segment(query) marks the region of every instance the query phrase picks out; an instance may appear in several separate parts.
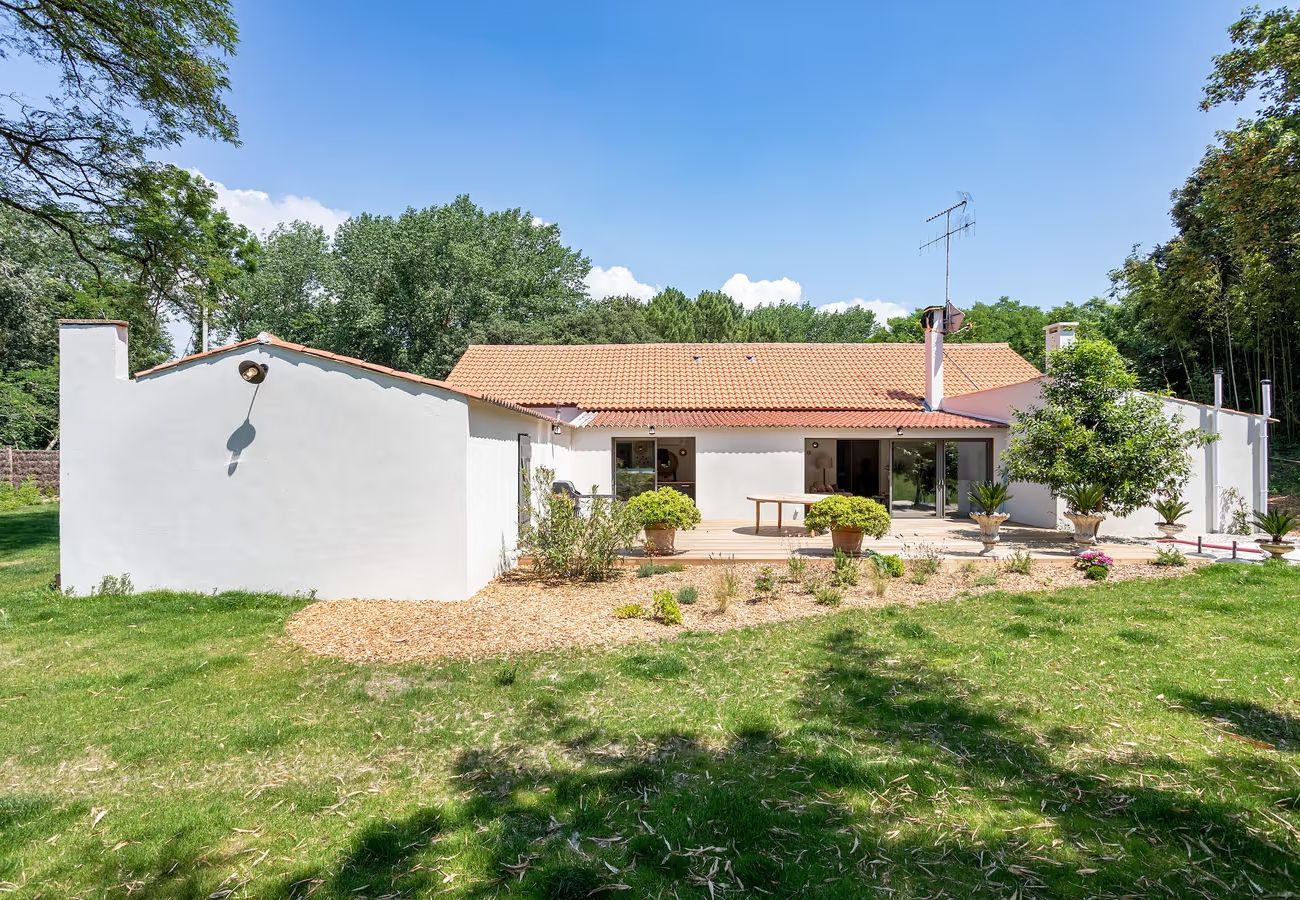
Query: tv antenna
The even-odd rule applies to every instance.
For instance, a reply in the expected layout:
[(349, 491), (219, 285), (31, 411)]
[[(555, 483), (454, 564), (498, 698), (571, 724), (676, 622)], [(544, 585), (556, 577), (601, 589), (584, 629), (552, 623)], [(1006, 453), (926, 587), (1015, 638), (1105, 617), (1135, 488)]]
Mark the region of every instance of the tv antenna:
[[(943, 233), (920, 245), (919, 250), (923, 250), (943, 240), (945, 248), (945, 290), (944, 301), (945, 307), (950, 305), (950, 276), (951, 242), (953, 237), (972, 230), (975, 224), (974, 215), (970, 208), (971, 202), (970, 193), (958, 192), (959, 202), (927, 218), (924, 222), (929, 223), (943, 217), (945, 224)], [(953, 217), (955, 212), (957, 216), (955, 224)]]

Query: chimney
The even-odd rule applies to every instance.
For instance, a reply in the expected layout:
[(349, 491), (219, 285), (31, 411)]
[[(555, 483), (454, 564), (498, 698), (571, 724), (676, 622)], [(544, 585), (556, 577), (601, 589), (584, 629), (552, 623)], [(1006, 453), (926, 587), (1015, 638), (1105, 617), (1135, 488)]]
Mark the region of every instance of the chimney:
[(1079, 322), (1060, 322), (1048, 325), (1044, 329), (1045, 334), (1046, 368), (1050, 368), (1050, 358), (1052, 353), (1072, 345), (1076, 339), (1076, 332)]
[(922, 311), (922, 322), (924, 330), (925, 374), (925, 407), (927, 411), (938, 411), (944, 399), (944, 381), (943, 366), (944, 344), (944, 317), (945, 309), (941, 307), (932, 307)]
[(74, 390), (89, 384), (128, 379), (128, 326), (126, 322), (110, 320), (79, 320), (59, 319), (59, 360), (61, 388)]

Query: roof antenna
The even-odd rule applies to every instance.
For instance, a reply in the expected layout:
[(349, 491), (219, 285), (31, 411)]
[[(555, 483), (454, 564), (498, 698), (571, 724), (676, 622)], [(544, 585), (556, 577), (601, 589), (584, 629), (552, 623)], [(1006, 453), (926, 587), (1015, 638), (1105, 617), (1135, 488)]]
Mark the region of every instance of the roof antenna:
[[(945, 249), (945, 286), (944, 303), (945, 309), (951, 309), (950, 282), (951, 239), (974, 229), (975, 222), (969, 193), (958, 191), (959, 202), (927, 218), (924, 222), (929, 223), (942, 217), (945, 223), (943, 232), (930, 240), (920, 244), (919, 252), (943, 240)], [(955, 212), (957, 216), (955, 223), (953, 217)]]

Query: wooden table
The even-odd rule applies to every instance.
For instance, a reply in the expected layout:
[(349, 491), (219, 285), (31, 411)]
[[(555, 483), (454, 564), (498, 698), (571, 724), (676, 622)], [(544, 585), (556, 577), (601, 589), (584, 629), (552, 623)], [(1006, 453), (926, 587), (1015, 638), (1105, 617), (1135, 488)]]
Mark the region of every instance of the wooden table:
[(777, 526), (779, 530), (782, 526), (782, 512), (783, 504), (794, 504), (803, 506), (806, 514), (809, 507), (820, 500), (832, 495), (826, 494), (801, 493), (803, 494), (767, 494), (753, 495), (746, 497), (755, 503), (755, 524), (754, 533), (758, 535), (760, 526), (761, 508), (763, 503), (773, 503), (777, 505), (778, 513)]

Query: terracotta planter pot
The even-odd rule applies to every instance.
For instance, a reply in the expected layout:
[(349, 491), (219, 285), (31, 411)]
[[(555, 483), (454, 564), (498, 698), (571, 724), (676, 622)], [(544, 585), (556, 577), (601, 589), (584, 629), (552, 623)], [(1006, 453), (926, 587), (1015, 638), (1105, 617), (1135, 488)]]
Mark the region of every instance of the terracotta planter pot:
[(980, 525), (980, 539), (983, 546), (983, 553), (989, 553), (1000, 542), (999, 530), (1001, 525), (1009, 518), (1009, 514), (996, 512), (990, 513), (982, 513), (972, 512), (970, 517)]
[(1071, 521), (1074, 527), (1073, 540), (1076, 545), (1083, 546), (1095, 546), (1098, 527), (1105, 517), (1101, 514), (1093, 513), (1083, 514), (1071, 512), (1066, 512), (1065, 517)]
[(1178, 523), (1166, 523), (1162, 522), (1157, 524), (1158, 530), (1167, 538), (1172, 538), (1184, 531), (1186, 526)]
[(675, 540), (676, 528), (665, 526), (647, 526), (644, 530), (646, 537), (646, 552), (650, 555), (672, 555), (675, 551)]
[(831, 534), (833, 548), (851, 556), (860, 556), (864, 532), (858, 529), (832, 529)]
[(1271, 539), (1257, 540), (1258, 546), (1273, 558), (1278, 559), (1295, 549), (1295, 543), (1287, 541), (1273, 542)]

